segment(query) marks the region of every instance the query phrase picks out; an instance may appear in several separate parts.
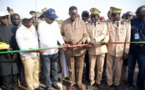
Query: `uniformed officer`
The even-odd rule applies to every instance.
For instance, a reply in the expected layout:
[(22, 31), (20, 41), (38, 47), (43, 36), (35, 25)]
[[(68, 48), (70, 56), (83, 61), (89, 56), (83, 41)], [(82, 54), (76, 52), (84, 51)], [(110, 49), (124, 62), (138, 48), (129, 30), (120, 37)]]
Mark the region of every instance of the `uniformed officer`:
[[(127, 80), (126, 79), (127, 70), (128, 58), (124, 59), (126, 60), (123, 60), (122, 73), (121, 78), (121, 82), (119, 83), (124, 84), (125, 84)], [(130, 22), (130, 21), (133, 17), (133, 13), (130, 11), (126, 11), (128, 12), (124, 13), (124, 21)]]
[[(123, 61), (123, 57), (125, 58), (127, 56), (129, 49), (129, 44), (124, 43), (122, 44), (108, 44), (107, 63), (106, 61), (107, 68), (106, 66), (106, 68), (107, 82), (108, 86), (107, 90), (108, 89), (112, 88), (113, 84), (115, 85), (115, 89), (118, 90), (118, 88), (120, 84), (121, 74)], [(121, 9), (114, 7), (110, 7), (110, 10), (112, 14), (112, 21), (108, 22), (107, 23), (109, 34), (109, 38), (110, 36), (109, 41), (112, 42), (130, 42), (130, 34), (131, 28), (130, 23), (126, 22), (121, 20), (120, 13), (121, 15)], [(114, 77), (114, 81), (113, 79), (113, 75), (115, 75)], [(114, 69), (116, 70), (113, 70)], [(113, 72), (114, 71), (116, 72)]]
[[(103, 22), (99, 21), (100, 15), (98, 14), (102, 13), (96, 8), (92, 8), (90, 9), (91, 15), (91, 24), (90, 22), (87, 26), (87, 30), (89, 35), (88, 41), (91, 45), (92, 43), (92, 47), (90, 47), (88, 51), (89, 55), (90, 71), (89, 75), (90, 83), (91, 86), (96, 83), (99, 90), (101, 89), (101, 84), (103, 69), (104, 63), (105, 53), (107, 53), (107, 47), (106, 45), (96, 44), (94, 43), (101, 42), (105, 39), (107, 32), (107, 26), (105, 22)], [(109, 36), (108, 39), (109, 41)], [(96, 75), (96, 79), (95, 77)]]

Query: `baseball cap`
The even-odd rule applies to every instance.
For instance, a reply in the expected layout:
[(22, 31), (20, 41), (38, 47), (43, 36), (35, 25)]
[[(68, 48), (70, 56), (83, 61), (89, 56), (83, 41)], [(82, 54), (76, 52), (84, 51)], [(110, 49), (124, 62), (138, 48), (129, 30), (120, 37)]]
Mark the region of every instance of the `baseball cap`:
[(27, 13), (28, 14), (23, 14), (21, 17), (22, 21), (24, 19), (31, 19), (33, 16), (31, 14)]
[(58, 16), (56, 14), (54, 9), (50, 8), (47, 10), (46, 10), (45, 14), (51, 18), (54, 19), (58, 18)]
[(8, 13), (4, 12), (0, 12), (0, 17), (3, 17), (9, 15)]

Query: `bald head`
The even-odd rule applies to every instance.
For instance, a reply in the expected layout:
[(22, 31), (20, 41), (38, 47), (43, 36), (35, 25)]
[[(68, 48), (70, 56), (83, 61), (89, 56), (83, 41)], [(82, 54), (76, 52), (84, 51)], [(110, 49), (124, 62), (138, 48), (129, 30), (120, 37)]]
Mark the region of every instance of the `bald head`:
[(145, 5), (141, 5), (143, 6), (141, 6), (136, 10), (145, 10)]
[(136, 11), (136, 15), (138, 19), (144, 19), (145, 17), (145, 5), (143, 5), (139, 7)]

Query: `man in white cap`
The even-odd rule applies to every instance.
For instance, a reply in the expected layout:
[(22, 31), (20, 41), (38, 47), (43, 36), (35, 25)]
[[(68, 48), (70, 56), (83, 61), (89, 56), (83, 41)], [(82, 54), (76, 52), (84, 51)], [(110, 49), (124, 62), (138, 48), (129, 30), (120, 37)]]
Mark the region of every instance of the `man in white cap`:
[[(39, 78), (40, 66), (40, 62), (39, 53), (37, 53), (41, 51), (34, 51), (32, 52), (20, 52), (20, 55), (24, 68), (26, 82), (28, 89), (29, 90), (45, 90), (40, 87), (39, 86)], [(38, 37), (35, 27), (33, 25), (32, 19), (32, 15), (28, 14), (26, 14), (22, 16), (22, 22), (23, 26), (22, 24), (18, 29), (16, 33), (16, 40), (18, 45), (21, 51), (22, 50), (26, 50), (36, 48), (40, 47), (39, 46), (38, 41)]]
[[(2, 77), (3, 84), (3, 88), (1, 89), (6, 90), (18, 90), (17, 85), (17, 76), (18, 72), (17, 61), (17, 54), (13, 53), (14, 54), (10, 53), (12, 54), (0, 54), (0, 74)], [(8, 24), (9, 18), (8, 19), (8, 14), (4, 12), (0, 12), (0, 42), (4, 42), (10, 45), (10, 47), (4, 50), (10, 50), (10, 48), (14, 50), (16, 50), (17, 46), (15, 38), (14, 39), (15, 35), (16, 29), (13, 29), (13, 25)]]
[[(40, 39), (40, 47), (43, 48), (53, 47), (57, 47), (58, 45), (57, 43), (59, 42), (60, 45), (64, 45), (64, 42), (60, 32), (60, 29), (58, 23), (54, 20), (59, 17), (55, 14), (55, 10), (51, 8), (49, 8), (44, 14), (44, 21), (41, 22), (38, 26), (38, 31)], [(51, 87), (56, 88), (54, 89), (60, 90), (60, 88), (57, 83), (58, 81), (58, 66), (57, 68), (58, 60), (58, 50), (57, 48), (55, 49), (51, 49), (47, 50), (43, 53), (41, 55), (41, 59), (44, 77), (45, 79), (46, 90), (51, 90)], [(52, 84), (51, 82), (50, 73), (52, 69)]]

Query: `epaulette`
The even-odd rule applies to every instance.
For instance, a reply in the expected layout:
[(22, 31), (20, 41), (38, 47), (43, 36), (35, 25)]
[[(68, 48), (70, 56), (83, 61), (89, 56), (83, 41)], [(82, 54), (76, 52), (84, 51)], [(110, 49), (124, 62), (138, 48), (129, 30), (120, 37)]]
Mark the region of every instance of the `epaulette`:
[(101, 22), (106, 22), (106, 20), (102, 20)]
[(130, 23), (130, 20), (128, 19), (122, 19), (121, 24), (128, 23)]
[(112, 22), (112, 20), (108, 19), (104, 21), (108, 22)]
[(130, 22), (130, 20), (128, 19), (122, 19), (123, 22)]
[(100, 21), (101, 24), (107, 24), (108, 23), (105, 19), (104, 21)]

